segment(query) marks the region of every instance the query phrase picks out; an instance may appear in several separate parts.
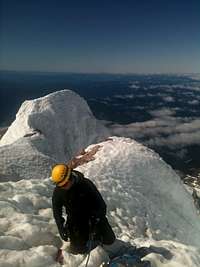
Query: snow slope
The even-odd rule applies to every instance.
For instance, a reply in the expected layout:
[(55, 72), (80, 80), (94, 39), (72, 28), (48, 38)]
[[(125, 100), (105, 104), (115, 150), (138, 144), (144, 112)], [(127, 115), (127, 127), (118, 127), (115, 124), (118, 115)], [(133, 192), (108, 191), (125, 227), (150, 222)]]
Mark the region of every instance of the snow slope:
[[(199, 237), (200, 227), (200, 221), (190, 195), (183, 186), (179, 178), (169, 166), (162, 161), (155, 153), (131, 139), (113, 137), (108, 140), (98, 144), (100, 146), (93, 159), (77, 168), (95, 183), (101, 192), (108, 206), (108, 218), (119, 240), (142, 246), (155, 245), (160, 253), (152, 253), (144, 257), (151, 261), (153, 267), (200, 267), (200, 241)], [(1, 198), (0, 205), (0, 267), (10, 266), (17, 267), (43, 267), (48, 266), (53, 267), (60, 266), (54, 260), (57, 249), (61, 244), (52, 214), (51, 205), (51, 198), (53, 186), (48, 178), (42, 181), (37, 179), (23, 180), (16, 182), (8, 182), (0, 183), (0, 194)], [(92, 253), (88, 267), (99, 267), (104, 260), (108, 257), (106, 253), (101, 247), (97, 247)], [(85, 258), (82, 254), (75, 256), (64, 252), (65, 260), (65, 267), (85, 267)], [(160, 252), (167, 249), (170, 253), (166, 255)], [(95, 145), (91, 145), (86, 150), (91, 151)]]
[[(0, 181), (11, 180), (18, 180), (24, 177), (28, 178), (46, 178), (53, 163), (58, 162), (65, 162), (82, 149), (95, 142), (102, 140), (109, 135), (108, 130), (97, 121), (93, 115), (85, 100), (71, 90), (62, 90), (34, 100), (25, 101), (20, 108), (16, 115), (16, 119), (11, 125), (0, 141)], [(37, 167), (38, 172), (34, 171)]]
[[(151, 261), (153, 267), (200, 267), (200, 219), (191, 197), (175, 173), (157, 154), (131, 139), (113, 137), (95, 145), (109, 135), (108, 131), (94, 118), (86, 102), (74, 93), (68, 90), (63, 90), (35, 100), (24, 102), (19, 111), (15, 120), (1, 140), (0, 153), (0, 179), (5, 182), (0, 183), (0, 267), (56, 267), (61, 266), (54, 260), (58, 248), (62, 245), (52, 214), (51, 201), (53, 186), (50, 181), (49, 177), (51, 165), (56, 162), (69, 160), (81, 150), (86, 147), (86, 161), (84, 153), (77, 157), (80, 166), (76, 167), (95, 183), (101, 192), (108, 206), (108, 218), (119, 240), (140, 246), (155, 246), (158, 253), (152, 252), (144, 258)], [(100, 267), (101, 263), (109, 258), (104, 248), (98, 247), (92, 251), (88, 267)], [(65, 252), (65, 267), (84, 267), (87, 259), (82, 255), (75, 256)]]

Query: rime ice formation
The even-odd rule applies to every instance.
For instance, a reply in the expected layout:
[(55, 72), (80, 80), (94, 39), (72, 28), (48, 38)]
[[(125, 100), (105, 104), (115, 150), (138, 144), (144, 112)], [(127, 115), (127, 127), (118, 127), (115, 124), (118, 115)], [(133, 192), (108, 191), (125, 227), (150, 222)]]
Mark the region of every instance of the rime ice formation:
[[(87, 177), (92, 177), (109, 205), (113, 224), (118, 225), (118, 218), (121, 218), (119, 224), (123, 231), (117, 234), (122, 238), (129, 241), (129, 236), (140, 237), (141, 235), (158, 240), (165, 239), (172, 239), (177, 240), (189, 245), (200, 246), (200, 241), (199, 236), (195, 234), (200, 232), (200, 220), (193, 202), (191, 195), (187, 192), (180, 179), (168, 164), (166, 164), (156, 153), (131, 139), (114, 137), (107, 141), (99, 144), (101, 149), (96, 153), (96, 159), (79, 167), (79, 170), (83, 172)], [(130, 233), (126, 236), (126, 230)], [(88, 149), (93, 148), (92, 144)]]
[(95, 142), (102, 140), (109, 135), (107, 129), (96, 120), (87, 104), (85, 100), (71, 90), (62, 90), (37, 99), (24, 102), (17, 113), (16, 118), (0, 141), (0, 152), (1, 156), (0, 163), (0, 180), (8, 180), (12, 177), (17, 180), (26, 176), (26, 178), (33, 178), (38, 174), (38, 178), (44, 178), (48, 177), (50, 166), (56, 162), (67, 162), (71, 157), (82, 149)]
[[(152, 262), (152, 267), (162, 267), (166, 266), (175, 267), (200, 267), (200, 241), (199, 237), (200, 227), (200, 221), (191, 197), (182, 184), (179, 178), (169, 166), (155, 153), (131, 139), (113, 137), (106, 141), (99, 143), (99, 149), (90, 161), (76, 168), (81, 171), (97, 185), (107, 203), (108, 211), (108, 218), (119, 240), (140, 246), (146, 246), (153, 245), (161, 252), (166, 249), (170, 252), (171, 256), (152, 253), (144, 257)], [(14, 182), (8, 182), (0, 183), (0, 191), (1, 197), (0, 208), (0, 266), (11, 266), (20, 267), (28, 266), (32, 267), (39, 266), (43, 267), (48, 266), (55, 267), (60, 265), (54, 262), (57, 249), (61, 244), (56, 226), (52, 216), (51, 203), (51, 197), (53, 186), (48, 179), (41, 180), (33, 179)], [(109, 257), (102, 247), (98, 247), (92, 252), (88, 267), (100, 267), (102, 262)], [(85, 263), (85, 257), (81, 255), (72, 255), (65, 252), (65, 267), (83, 267)], [(90, 145), (85, 151), (91, 151), (95, 145)]]
[[(153, 252), (144, 258), (150, 260), (153, 267), (200, 267), (200, 219), (190, 194), (185, 188), (177, 175), (156, 153), (131, 139), (120, 137), (111, 137), (103, 141), (99, 142), (110, 133), (94, 118), (85, 101), (71, 91), (64, 90), (32, 101), (25, 102), (20, 109), (15, 120), (1, 141), (0, 154), (0, 179), (5, 181), (0, 184), (0, 267), (57, 267), (61, 265), (55, 262), (55, 256), (58, 248), (67, 244), (63, 244), (58, 235), (58, 231), (52, 215), (51, 198), (53, 187), (48, 177), (50, 173), (50, 167), (54, 162), (68, 160), (84, 147), (87, 155), (91, 155), (84, 161), (85, 154), (80, 154), (77, 158), (79, 162), (77, 169), (94, 182), (102, 194), (107, 204), (108, 212), (108, 218), (118, 239), (136, 246), (155, 246), (158, 253)], [(91, 252), (88, 267), (101, 267), (102, 262), (108, 260), (108, 255), (105, 249), (99, 246)], [(86, 263), (85, 255), (73, 255), (64, 251), (64, 267), (84, 267)]]

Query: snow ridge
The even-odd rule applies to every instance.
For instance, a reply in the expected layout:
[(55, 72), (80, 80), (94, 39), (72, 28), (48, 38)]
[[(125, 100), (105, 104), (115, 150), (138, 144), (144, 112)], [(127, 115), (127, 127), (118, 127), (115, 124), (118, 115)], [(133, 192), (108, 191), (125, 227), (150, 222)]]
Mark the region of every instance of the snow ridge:
[[(156, 153), (133, 140), (128, 138), (110, 137), (103, 141), (110, 133), (95, 119), (85, 101), (71, 91), (63, 90), (35, 100), (25, 102), (20, 109), (15, 120), (1, 141), (0, 178), (6, 182), (0, 182), (0, 267), (43, 267), (47, 266), (54, 267), (60, 266), (55, 260), (57, 250), (62, 244), (52, 215), (51, 202), (53, 187), (49, 178), (51, 164), (61, 160), (66, 162), (85, 147), (85, 153), (79, 154), (77, 158), (80, 164), (77, 169), (94, 182), (102, 194), (107, 204), (108, 218), (119, 240), (134, 245), (148, 247), (152, 244), (160, 253), (151, 253), (144, 258), (150, 260), (153, 267), (200, 267), (200, 261), (200, 220), (191, 196), (185, 188), (177, 174)], [(92, 251), (88, 267), (101, 267), (102, 261), (109, 259), (106, 252), (102, 247), (98, 247)], [(64, 252), (64, 267), (84, 267), (86, 259), (84, 255), (74, 255)], [(171, 253), (161, 254), (164, 249)], [(64, 241), (64, 246), (68, 245)]]
[[(118, 238), (133, 245), (148, 247), (152, 244), (159, 251), (168, 250), (172, 256), (168, 257), (155, 253), (147, 255), (144, 259), (150, 260), (155, 267), (162, 267), (166, 266), (175, 267), (198, 267), (200, 263), (200, 245), (198, 235), (200, 228), (200, 222), (190, 195), (183, 186), (179, 178), (174, 172), (157, 154), (131, 139), (113, 137), (106, 141), (98, 144), (98, 149), (92, 159), (77, 168), (93, 181), (98, 187), (107, 203), (108, 213), (108, 218)], [(10, 266), (21, 267), (29, 266), (31, 267), (60, 266), (54, 261), (57, 249), (62, 245), (53, 217), (51, 206), (51, 198), (53, 186), (48, 178), (42, 181), (38, 179), (22, 180), (15, 182), (0, 183), (1, 198), (0, 203), (0, 248), (0, 267)], [(91, 253), (90, 267), (100, 267), (101, 263), (108, 257), (106, 251), (99, 247)], [(65, 260), (65, 267), (83, 267), (86, 258), (82, 255), (75, 256), (64, 252)], [(96, 145), (90, 145), (85, 152), (91, 152)], [(83, 156), (79, 156), (80, 161)]]
[[(16, 116), (16, 120), (11, 125), (0, 141), (0, 150), (1, 156), (0, 165), (1, 181), (6, 180), (13, 175), (13, 179), (19, 179), (24, 177), (29, 178), (37, 178), (35, 169), (39, 167), (40, 178), (44, 178), (48, 177), (51, 166), (57, 162), (66, 162), (79, 152), (83, 148), (87, 147), (88, 145), (102, 140), (109, 135), (108, 131), (93, 115), (85, 100), (72, 91), (68, 90), (62, 90), (34, 100), (25, 101), (20, 108)], [(16, 162), (18, 158), (17, 166), (12, 162)]]

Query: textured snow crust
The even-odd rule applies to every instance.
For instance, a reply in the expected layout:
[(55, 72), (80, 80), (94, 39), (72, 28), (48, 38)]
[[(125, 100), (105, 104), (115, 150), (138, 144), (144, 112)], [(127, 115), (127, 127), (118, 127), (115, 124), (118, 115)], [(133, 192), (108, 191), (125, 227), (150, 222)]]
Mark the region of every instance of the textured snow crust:
[[(34, 100), (25, 101), (21, 106), (16, 116), (16, 120), (11, 125), (0, 141), (0, 181), (4, 181), (12, 179), (18, 180), (24, 177), (27, 179), (34, 178), (47, 178), (52, 165), (57, 162), (66, 162), (81, 150), (91, 144), (102, 140), (109, 135), (108, 131), (100, 122), (96, 120), (85, 100), (71, 90), (62, 90)], [(36, 167), (38, 170), (39, 177), (36, 177)]]
[[(99, 143), (100, 147), (93, 160), (76, 168), (82, 172), (95, 183), (101, 192), (107, 204), (108, 212), (108, 218), (118, 238), (133, 245), (149, 247), (150, 245), (157, 248), (158, 253), (152, 253), (143, 258), (150, 260), (153, 267), (200, 267), (200, 242), (199, 238), (200, 226), (200, 221), (195, 209), (191, 196), (184, 188), (179, 178), (170, 167), (161, 160), (158, 155), (145, 147), (130, 139), (113, 137), (106, 141)], [(49, 179), (33, 179), (0, 183), (0, 267), (43, 267), (47, 266), (54, 267), (61, 266), (54, 261), (57, 250), (62, 244), (52, 215), (51, 204), (51, 198), (53, 187)], [(103, 261), (109, 259), (106, 252), (101, 246), (92, 251), (88, 267), (100, 267)], [(64, 267), (84, 267), (86, 262), (85, 255), (74, 255), (64, 252)], [(90, 151), (95, 145), (91, 145), (85, 150)], [(162, 254), (162, 250), (170, 252)], [(64, 247), (69, 243), (64, 242)]]
[[(197, 234), (200, 230), (200, 220), (191, 195), (187, 192), (180, 179), (175, 173), (170, 166), (165, 163), (156, 153), (131, 139), (125, 138), (113, 137), (107, 141), (99, 144), (101, 148), (96, 155), (96, 159), (79, 167), (86, 177), (91, 177), (97, 185), (109, 206), (112, 223), (119, 226), (115, 231), (120, 238), (126, 241), (130, 241), (130, 237), (146, 237), (158, 240), (165, 239), (173, 239), (184, 243), (190, 245), (200, 246), (200, 240)], [(92, 145), (87, 149), (92, 149)]]
[[(109, 136), (109, 132), (94, 118), (86, 102), (72, 91), (63, 90), (38, 99), (24, 102), (16, 116), (16, 120), (12, 124), (0, 142), (0, 181), (5, 181), (0, 184), (0, 267), (57, 267), (61, 265), (55, 262), (55, 258), (58, 248), (68, 246), (68, 242), (62, 242), (59, 237), (57, 228), (52, 215), (51, 199), (53, 188), (49, 178), (51, 166), (57, 162), (66, 162), (84, 148), (89, 152), (94, 150), (96, 154), (91, 153), (92, 157), (90, 161), (81, 165), (76, 169), (82, 172), (95, 183), (106, 201), (108, 210), (108, 218), (119, 240), (129, 244), (155, 248), (144, 259), (151, 261), (152, 267), (200, 267), (200, 221), (191, 196), (175, 173), (157, 154), (131, 139), (112, 137), (98, 144), (98, 150), (94, 149), (97, 143)], [(98, 247), (92, 251), (88, 267), (100, 267), (103, 261), (108, 261), (108, 255), (105, 248)], [(72, 255), (64, 250), (64, 267), (84, 267), (86, 263), (86, 257), (82, 255)], [(83, 156), (79, 155), (80, 162)]]

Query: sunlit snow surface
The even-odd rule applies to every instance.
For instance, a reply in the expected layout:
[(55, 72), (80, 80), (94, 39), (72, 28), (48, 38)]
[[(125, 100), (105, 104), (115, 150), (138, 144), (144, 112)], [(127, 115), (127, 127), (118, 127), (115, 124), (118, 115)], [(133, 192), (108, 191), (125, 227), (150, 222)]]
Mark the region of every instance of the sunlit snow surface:
[[(98, 142), (105, 139), (109, 135), (108, 131), (93, 115), (86, 101), (74, 92), (69, 90), (61, 90), (37, 99), (26, 101), (22, 104), (16, 115), (16, 119), (10, 126), (0, 141), (0, 181), (4, 181), (9, 180), (12, 175), (12, 179), (19, 180), (25, 177), (25, 179), (37, 178), (38, 173), (40, 178), (46, 178), (49, 174), (52, 165), (58, 162), (65, 162), (70, 159), (82, 149), (86, 147), (90, 144)], [(37, 168), (38, 172), (35, 171)]]
[[(95, 183), (106, 201), (108, 209), (108, 218), (116, 234), (118, 239), (140, 246), (155, 246), (161, 249), (168, 249), (171, 253), (171, 258), (160, 254), (151, 253), (144, 258), (151, 261), (153, 267), (200, 267), (200, 261), (200, 220), (193, 203), (192, 199), (172, 169), (167, 165), (152, 151), (130, 139), (114, 137), (100, 144), (100, 148), (93, 161), (86, 163), (77, 169), (82, 172)], [(49, 180), (32, 179), (15, 182), (8, 182), (0, 183), (0, 267), (29, 267), (61, 266), (54, 261), (57, 250), (62, 244), (52, 215), (51, 204), (51, 198), (53, 186)], [(74, 255), (64, 252), (66, 267), (84, 267), (87, 259), (82, 255)], [(106, 253), (101, 247), (97, 247), (92, 253), (88, 266), (93, 267), (99, 267), (104, 260), (108, 257)], [(93, 149), (91, 145), (87, 150)]]

